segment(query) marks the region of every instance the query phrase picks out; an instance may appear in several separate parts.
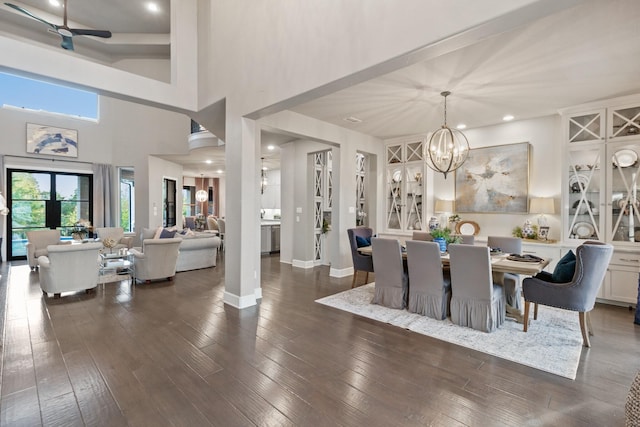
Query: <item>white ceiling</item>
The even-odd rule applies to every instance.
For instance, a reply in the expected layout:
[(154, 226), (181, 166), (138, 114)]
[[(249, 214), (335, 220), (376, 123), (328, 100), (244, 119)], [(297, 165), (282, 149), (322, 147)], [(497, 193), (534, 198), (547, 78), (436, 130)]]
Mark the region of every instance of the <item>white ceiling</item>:
[[(442, 125), (442, 90), (449, 90), (453, 93), (448, 99), (448, 124), (454, 126), (463, 121), (470, 128), (500, 123), (504, 114), (513, 114), (517, 120), (553, 114), (562, 108), (587, 102), (640, 92), (640, 0), (585, 0), (582, 4), (547, 17), (529, 25), (439, 57), (425, 61), (294, 107), (293, 111), (380, 138), (426, 133)], [(93, 37), (73, 37), (77, 54), (88, 54), (104, 62), (130, 56), (151, 57), (169, 54), (169, 45), (126, 45), (124, 34), (137, 33), (142, 40), (144, 32), (155, 36), (169, 33), (169, 0), (159, 0), (162, 14), (153, 17), (144, 8), (144, 2), (137, 0), (69, 0), (69, 16), (72, 26), (112, 30), (114, 39), (124, 43), (108, 43)], [(59, 49), (59, 37), (47, 32), (45, 25), (0, 4), (0, 32), (46, 44)], [(186, 174), (195, 176), (217, 170), (224, 159), (223, 148), (193, 150), (190, 156), (164, 156), (184, 165)], [(56, 13), (61, 23), (61, 12), (50, 7), (47, 0), (22, 0), (13, 2), (37, 14)], [(293, 137), (262, 132), (263, 145), (290, 142)], [(277, 165), (278, 151), (270, 152), (263, 150), (267, 161)], [(348, 123), (345, 117), (358, 117), (362, 123)], [(211, 156), (212, 166), (203, 163)]]

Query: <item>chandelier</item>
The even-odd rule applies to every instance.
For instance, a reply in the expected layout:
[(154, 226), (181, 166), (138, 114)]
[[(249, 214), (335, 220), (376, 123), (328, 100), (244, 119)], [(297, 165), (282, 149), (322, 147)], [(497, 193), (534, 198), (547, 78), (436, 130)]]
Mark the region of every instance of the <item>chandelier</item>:
[(428, 167), (437, 172), (443, 173), (445, 180), (448, 173), (457, 169), (466, 161), (469, 153), (469, 144), (465, 135), (460, 131), (456, 129), (452, 129), (447, 126), (447, 120), (446, 99), (452, 92), (445, 91), (440, 93), (444, 98), (444, 123), (441, 128), (434, 132), (429, 140), (426, 150), (425, 159)]
[(264, 157), (262, 157), (261, 160), (261, 194), (264, 194), (264, 192), (268, 182), (267, 180), (266, 169), (264, 166)]
[(203, 203), (208, 199), (208, 195), (207, 191), (204, 190), (204, 183), (203, 174), (201, 174), (201, 189), (196, 192), (195, 197), (197, 202)]

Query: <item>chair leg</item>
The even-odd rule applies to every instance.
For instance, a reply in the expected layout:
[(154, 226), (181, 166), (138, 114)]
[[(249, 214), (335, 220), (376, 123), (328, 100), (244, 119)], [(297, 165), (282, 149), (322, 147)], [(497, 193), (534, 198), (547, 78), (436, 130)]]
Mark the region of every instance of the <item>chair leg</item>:
[(535, 303), (534, 308), (534, 320), (537, 320), (538, 314), (538, 303)]
[(586, 318), (586, 323), (588, 331), (588, 333), (590, 336), (594, 336), (593, 330), (591, 322), (590, 312), (586, 312), (585, 314)]
[(353, 289), (355, 286), (356, 279), (358, 270), (354, 270), (352, 282), (351, 288)]
[(368, 282), (368, 276), (369, 272), (367, 270), (365, 278), (365, 283), (363, 284), (367, 284)]
[(588, 328), (587, 328), (585, 312), (579, 312), (579, 318), (580, 326), (583, 338), (583, 345), (586, 347), (591, 347), (588, 335)]
[(527, 332), (528, 326), (529, 312), (530, 308), (530, 303), (529, 301), (525, 301), (524, 310), (523, 327), (523, 331), (526, 332)]

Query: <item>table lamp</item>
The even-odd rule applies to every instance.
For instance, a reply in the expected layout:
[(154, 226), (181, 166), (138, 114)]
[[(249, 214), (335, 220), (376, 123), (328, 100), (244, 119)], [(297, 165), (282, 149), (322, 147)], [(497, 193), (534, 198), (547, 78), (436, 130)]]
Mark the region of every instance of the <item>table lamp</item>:
[(448, 223), (448, 214), (453, 212), (454, 207), (453, 200), (436, 200), (434, 210), (437, 213), (441, 213), (442, 215), (440, 224), (442, 228), (446, 227)]
[(547, 239), (549, 229), (547, 219), (544, 214), (555, 214), (555, 206), (553, 198), (532, 198), (530, 202), (529, 214), (530, 213), (540, 214), (537, 221), (540, 228), (539, 233), (539, 238), (543, 240)]

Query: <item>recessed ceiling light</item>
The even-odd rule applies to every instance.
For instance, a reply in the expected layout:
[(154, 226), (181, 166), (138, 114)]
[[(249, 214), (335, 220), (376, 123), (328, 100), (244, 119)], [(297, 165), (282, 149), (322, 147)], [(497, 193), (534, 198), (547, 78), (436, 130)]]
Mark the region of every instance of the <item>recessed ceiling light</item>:
[(510, 121), (514, 119), (514, 116), (512, 115), (506, 115), (503, 117), (503, 121)]
[(223, 171), (219, 169), (218, 171), (217, 169), (217, 173), (219, 174), (222, 174), (223, 172)]
[(50, 5), (57, 7), (60, 7), (61, 5), (61, 3), (57, 0), (49, 0)]
[(146, 5), (147, 10), (148, 10), (151, 12), (155, 13), (159, 12), (159, 8), (157, 4), (153, 2), (147, 2)]
[(458, 129), (465, 129), (467, 127), (466, 124), (460, 123), (462, 124), (459, 124), (455, 127)]
[(211, 164), (212, 162), (212, 160), (207, 160), (205, 161), (207, 164)]
[(274, 150), (275, 148), (275, 146), (273, 145), (268, 145), (267, 148), (269, 150)]
[(348, 117), (346, 117), (342, 120), (352, 123), (361, 123), (362, 121), (362, 120), (356, 117), (352, 116)]

